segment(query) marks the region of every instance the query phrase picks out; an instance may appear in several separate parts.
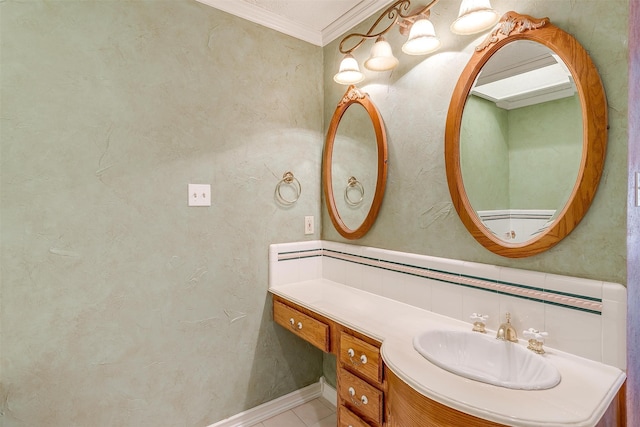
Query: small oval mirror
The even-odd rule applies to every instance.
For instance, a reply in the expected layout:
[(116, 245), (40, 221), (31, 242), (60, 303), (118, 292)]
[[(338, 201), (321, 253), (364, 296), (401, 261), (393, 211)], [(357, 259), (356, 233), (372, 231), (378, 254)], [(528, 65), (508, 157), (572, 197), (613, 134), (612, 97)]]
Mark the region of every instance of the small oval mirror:
[(354, 86), (350, 86), (338, 105), (331, 121), (327, 135), (323, 159), (323, 187), (329, 215), (336, 230), (345, 238), (356, 239), (365, 235), (375, 221), (383, 198), (386, 183), (387, 167), (387, 149), (385, 128), (379, 112), (369, 97)]
[(595, 194), (603, 168), (607, 138), (607, 109), (603, 86), (595, 66), (584, 49), (572, 36), (551, 24), (547, 18), (538, 19), (508, 11), (498, 26), (477, 49), (462, 74), (454, 91), (448, 114), (445, 135), (445, 161), (449, 187), (453, 202), (463, 223), (477, 241), (490, 250), (500, 255), (513, 258), (531, 256), (551, 248), (572, 231), (584, 216)]

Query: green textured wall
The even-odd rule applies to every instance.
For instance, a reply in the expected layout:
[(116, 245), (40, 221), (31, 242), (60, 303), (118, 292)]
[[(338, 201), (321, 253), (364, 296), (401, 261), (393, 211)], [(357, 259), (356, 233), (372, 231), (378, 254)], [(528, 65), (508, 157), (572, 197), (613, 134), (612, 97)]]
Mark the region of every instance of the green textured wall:
[[(387, 189), (377, 222), (365, 237), (352, 243), (362, 245), (545, 272), (610, 281), (626, 284), (626, 170), (627, 158), (627, 76), (628, 0), (557, 0), (553, 1), (513, 0), (492, 0), (493, 7), (503, 13), (512, 10), (537, 17), (549, 17), (554, 24), (574, 35), (590, 54), (602, 77), (609, 105), (609, 140), (603, 176), (599, 188), (589, 212), (573, 232), (557, 246), (544, 253), (526, 259), (507, 259), (487, 251), (472, 238), (459, 219), (452, 205), (447, 185), (444, 163), (444, 128), (451, 95), (461, 72), (475, 48), (485, 36), (455, 36), (448, 30), (458, 11), (458, 2), (439, 2), (434, 8), (433, 23), (443, 45), (440, 51), (427, 56), (414, 57), (401, 53), (403, 38), (395, 29), (388, 34), (387, 38), (400, 60), (400, 66), (393, 71), (378, 73), (365, 70), (366, 80), (358, 85), (369, 94), (380, 110), (386, 124), (389, 140), (389, 176)], [(325, 117), (330, 117), (345, 88), (331, 81), (342, 57), (338, 51), (339, 39), (324, 47)], [(332, 227), (327, 217), (323, 216), (323, 239), (346, 242)], [(361, 65), (369, 54), (370, 42), (354, 52)], [(370, 19), (353, 30), (365, 33), (374, 21)]]
[(510, 195), (510, 204), (512, 209), (561, 209), (566, 204), (576, 182), (582, 157), (582, 144), (583, 140), (580, 101), (578, 95), (509, 111)]
[[(207, 425), (314, 381), (322, 374), (321, 353), (271, 323), (267, 293), (267, 244), (316, 238), (302, 234), (302, 216), (320, 214), (320, 165), (324, 132), (344, 89), (331, 81), (340, 59), (336, 40), (323, 50), (189, 0), (123, 1), (4, 1), (0, 2), (0, 108), (1, 356), (0, 425), (11, 426)], [(486, 251), (470, 237), (452, 209), (444, 172), (443, 135), (449, 99), (457, 78), (480, 38), (451, 36), (447, 28), (457, 12), (457, 2), (439, 2), (434, 21), (444, 49), (425, 58), (401, 56), (401, 66), (391, 73), (371, 74), (362, 86), (379, 107), (388, 130), (390, 150), (389, 182), (378, 222), (359, 244), (625, 283), (625, 202), (627, 150), (627, 0), (492, 1), (496, 9), (551, 17), (553, 22), (576, 36), (592, 56), (601, 73), (609, 101), (610, 135), (603, 179), (591, 210), (575, 231), (556, 248), (532, 258), (511, 261)], [(303, 185), (302, 197), (293, 207), (281, 208), (274, 200), (274, 187), (286, 170), (292, 170)], [(212, 208), (186, 208), (186, 187), (188, 182), (211, 183), (214, 202)], [(323, 238), (342, 242), (322, 205)], [(402, 42), (395, 31), (388, 36), (397, 53)], [(360, 61), (368, 54), (366, 46), (356, 53)], [(357, 28), (368, 30), (372, 20)]]
[[(322, 353), (271, 322), (268, 293), (268, 244), (320, 237), (303, 235), (303, 215), (320, 215), (320, 169), (323, 140), (322, 117), (322, 49), (189, 0), (119, 1), (7, 1), (0, 2), (1, 86), (1, 347), (0, 423), (7, 427), (58, 426), (205, 426), (316, 381), (322, 373)], [(302, 182), (303, 192), (297, 204), (283, 209), (273, 199), (276, 183), (288, 169)], [(214, 203), (210, 208), (187, 208), (187, 183), (211, 183)]]

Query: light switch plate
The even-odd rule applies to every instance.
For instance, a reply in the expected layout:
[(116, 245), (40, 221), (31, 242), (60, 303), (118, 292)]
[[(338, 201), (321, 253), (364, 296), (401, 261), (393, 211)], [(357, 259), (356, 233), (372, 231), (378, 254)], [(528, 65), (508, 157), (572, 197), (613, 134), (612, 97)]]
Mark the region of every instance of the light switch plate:
[(305, 228), (305, 235), (313, 234), (314, 232), (314, 217), (312, 216), (305, 216), (305, 222), (304, 220)]
[(211, 206), (211, 184), (188, 184), (188, 206)]

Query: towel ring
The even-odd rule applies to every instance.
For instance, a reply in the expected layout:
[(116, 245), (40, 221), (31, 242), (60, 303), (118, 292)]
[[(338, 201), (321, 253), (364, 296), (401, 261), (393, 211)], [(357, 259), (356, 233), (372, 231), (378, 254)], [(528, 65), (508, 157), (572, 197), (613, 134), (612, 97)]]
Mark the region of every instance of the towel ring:
[[(364, 196), (364, 189), (362, 184), (353, 176), (348, 179), (348, 183), (345, 189), (344, 196), (345, 200), (349, 206), (356, 206), (360, 204), (363, 200)], [(351, 189), (356, 189), (360, 196), (358, 200), (354, 200), (349, 197), (349, 193)]]
[[(301, 185), (299, 181), (295, 177), (292, 172), (288, 171), (283, 175), (283, 177), (276, 186), (276, 194), (278, 201), (284, 205), (290, 205), (295, 203), (299, 199), (301, 192)], [(284, 197), (281, 192), (281, 188), (283, 184), (290, 185), (294, 187), (295, 197), (291, 200)]]

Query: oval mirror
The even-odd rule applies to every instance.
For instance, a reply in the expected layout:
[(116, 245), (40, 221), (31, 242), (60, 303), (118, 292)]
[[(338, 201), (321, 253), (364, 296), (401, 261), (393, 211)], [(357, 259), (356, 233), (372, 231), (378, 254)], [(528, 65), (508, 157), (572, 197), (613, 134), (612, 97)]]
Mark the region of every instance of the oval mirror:
[(345, 238), (354, 239), (362, 237), (371, 228), (377, 216), (385, 190), (387, 171), (387, 148), (385, 128), (379, 112), (369, 97), (354, 86), (350, 86), (337, 107), (328, 129), (323, 158), (323, 188), (330, 218), (337, 231)]
[(538, 19), (508, 11), (498, 26), (476, 50), (461, 75), (453, 94), (448, 114), (445, 135), (445, 161), (449, 188), (454, 205), (463, 223), (477, 241), (492, 252), (511, 258), (531, 256), (553, 247), (576, 227), (586, 212), (595, 194), (603, 168), (607, 139), (607, 106), (603, 88), (598, 72), (587, 53), (572, 36), (551, 24), (548, 18)]

